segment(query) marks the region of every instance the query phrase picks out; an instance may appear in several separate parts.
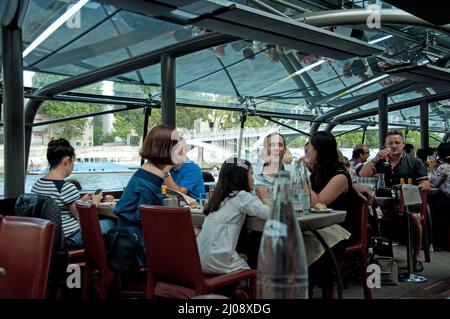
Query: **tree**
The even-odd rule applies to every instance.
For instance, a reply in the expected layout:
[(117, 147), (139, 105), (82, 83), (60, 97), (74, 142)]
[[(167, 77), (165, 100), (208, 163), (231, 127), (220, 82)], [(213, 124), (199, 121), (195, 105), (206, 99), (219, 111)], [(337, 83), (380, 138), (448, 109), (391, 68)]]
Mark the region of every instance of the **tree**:
[[(70, 116), (85, 114), (96, 112), (101, 110), (101, 106), (96, 104), (89, 104), (78, 102), (45, 101), (39, 110), (40, 113), (54, 119), (62, 118)], [(74, 120), (68, 122), (63, 122), (55, 124), (61, 131), (63, 137), (70, 140), (75, 137), (82, 136), (88, 121), (87, 117), (82, 119)], [(64, 76), (41, 73), (35, 73), (32, 80), (33, 87), (42, 87), (48, 84), (64, 79)], [(81, 91), (87, 92), (93, 92), (98, 93), (99, 84), (97, 84)]]

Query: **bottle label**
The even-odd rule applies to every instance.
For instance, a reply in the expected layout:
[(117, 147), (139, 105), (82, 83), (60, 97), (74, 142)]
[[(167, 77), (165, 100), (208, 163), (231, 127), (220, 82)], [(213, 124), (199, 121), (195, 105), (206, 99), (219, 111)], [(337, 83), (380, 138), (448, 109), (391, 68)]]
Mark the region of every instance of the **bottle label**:
[(265, 224), (264, 230), (264, 234), (265, 236), (274, 237), (286, 237), (287, 235), (287, 225), (277, 220), (267, 220)]
[(304, 205), (303, 201), (299, 200), (292, 200), (292, 203), (294, 211), (303, 211), (303, 207)]

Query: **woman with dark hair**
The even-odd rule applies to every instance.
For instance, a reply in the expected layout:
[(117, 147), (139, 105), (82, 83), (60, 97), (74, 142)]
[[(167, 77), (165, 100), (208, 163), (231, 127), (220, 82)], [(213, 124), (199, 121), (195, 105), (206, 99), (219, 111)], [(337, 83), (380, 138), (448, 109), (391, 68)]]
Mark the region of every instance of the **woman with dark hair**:
[[(339, 159), (336, 140), (330, 132), (320, 131), (311, 136), (307, 148), (306, 163), (311, 172), (311, 205), (314, 206), (320, 203), (337, 210), (343, 210), (347, 211), (346, 220), (340, 225), (334, 225), (318, 230), (319, 234), (326, 239), (328, 246), (331, 247), (335, 255), (339, 259), (345, 248), (346, 242), (350, 237), (352, 231), (355, 227), (352, 216), (351, 205), (355, 200), (358, 195), (353, 188), (350, 174), (343, 164)], [(332, 270), (330, 269), (331, 261), (328, 255), (323, 255), (324, 248), (316, 244), (316, 239), (308, 232), (304, 233), (305, 244), (307, 251), (313, 254), (308, 256), (308, 262), (315, 262), (309, 267), (310, 275), (313, 282), (317, 282), (321, 287), (331, 287), (333, 280)]]
[(205, 218), (202, 229), (197, 238), (198, 248), (203, 272), (207, 274), (220, 274), (232, 272), (237, 270), (250, 268), (246, 261), (237, 253), (236, 248), (237, 243), (241, 229), (247, 215), (256, 216), (262, 219), (267, 219), (269, 215), (268, 201), (266, 205), (256, 196), (251, 193), (253, 186), (253, 174), (251, 165), (248, 161), (236, 158), (230, 158), (225, 161), (222, 166), (219, 174), (219, 178), (212, 196), (208, 202), (204, 209)]
[(431, 165), (433, 169), (429, 175), (431, 186), (439, 188), (439, 193), (435, 196), (429, 202), (433, 225), (433, 244), (435, 250), (448, 250), (450, 247), (447, 247), (449, 235), (446, 227), (450, 220), (450, 214), (449, 210), (450, 204), (450, 141), (439, 145), (437, 149), (438, 159), (434, 162)]
[(333, 208), (345, 210), (348, 206), (348, 201), (353, 194), (352, 182), (348, 171), (339, 159), (336, 140), (332, 134), (324, 131), (320, 131), (311, 136), (306, 159), (306, 163), (311, 172), (311, 183), (312, 189), (311, 196), (312, 206), (321, 203)]
[[(177, 159), (176, 157), (178, 153), (175, 146), (177, 145), (179, 137), (177, 132), (173, 127), (166, 125), (159, 125), (152, 128), (145, 138), (141, 149), (140, 154), (146, 161), (132, 176), (114, 210), (114, 212), (118, 217), (118, 226), (128, 229), (129, 232), (137, 235), (140, 243), (143, 249), (143, 241), (141, 229), (141, 222), (139, 206), (143, 204), (152, 205), (163, 205), (163, 200), (161, 188), (164, 181), (164, 175), (169, 172)], [(140, 261), (144, 264), (143, 260)]]
[[(36, 181), (31, 190), (32, 193), (49, 196), (54, 199), (60, 208), (62, 225), (65, 238), (69, 247), (77, 248), (82, 246), (83, 243), (78, 218), (78, 213), (75, 206), (75, 201), (80, 199), (80, 198), (80, 194), (76, 186), (68, 180), (63, 180), (72, 173), (75, 161), (75, 153), (74, 149), (66, 139), (60, 138), (49, 142), (47, 150), (47, 158), (50, 168), (48, 173), (42, 178)], [(109, 219), (100, 220), (100, 226), (103, 233), (114, 227), (114, 222)], [(87, 201), (92, 200), (96, 205), (102, 200), (102, 194), (95, 195), (91, 194), (86, 194), (80, 200)]]

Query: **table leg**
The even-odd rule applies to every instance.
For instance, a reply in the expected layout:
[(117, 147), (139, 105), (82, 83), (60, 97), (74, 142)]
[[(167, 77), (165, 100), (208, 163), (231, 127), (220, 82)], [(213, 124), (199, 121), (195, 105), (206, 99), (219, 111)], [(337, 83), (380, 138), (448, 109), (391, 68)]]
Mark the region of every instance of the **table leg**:
[(333, 252), (332, 251), (323, 238), (319, 233), (317, 230), (313, 230), (312, 232), (317, 238), (330, 256), (332, 261), (332, 265), (335, 271), (336, 275), (337, 290), (338, 294), (338, 299), (342, 299), (342, 292), (343, 286), (341, 273), (339, 267), (339, 266)]

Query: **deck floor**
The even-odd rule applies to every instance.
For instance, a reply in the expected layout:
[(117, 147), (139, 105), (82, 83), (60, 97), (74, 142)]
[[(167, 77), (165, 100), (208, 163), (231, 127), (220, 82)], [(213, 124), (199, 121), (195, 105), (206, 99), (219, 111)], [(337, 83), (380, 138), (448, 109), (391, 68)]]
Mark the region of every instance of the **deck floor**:
[[(372, 290), (374, 299), (409, 299), (413, 298), (426, 299), (450, 299), (450, 252), (444, 251), (440, 252), (431, 252), (431, 262), (427, 263), (423, 262), (424, 270), (421, 274), (429, 280), (423, 283), (416, 283), (402, 282), (397, 286), (382, 286), (380, 288)], [(343, 299), (359, 299), (363, 298), (363, 292), (360, 283), (355, 280), (348, 280), (348, 288), (343, 290)], [(407, 267), (406, 256), (406, 249), (404, 245), (394, 246), (394, 255), (399, 267), (399, 273), (406, 272)], [(314, 291), (315, 295), (321, 296), (320, 291)]]

